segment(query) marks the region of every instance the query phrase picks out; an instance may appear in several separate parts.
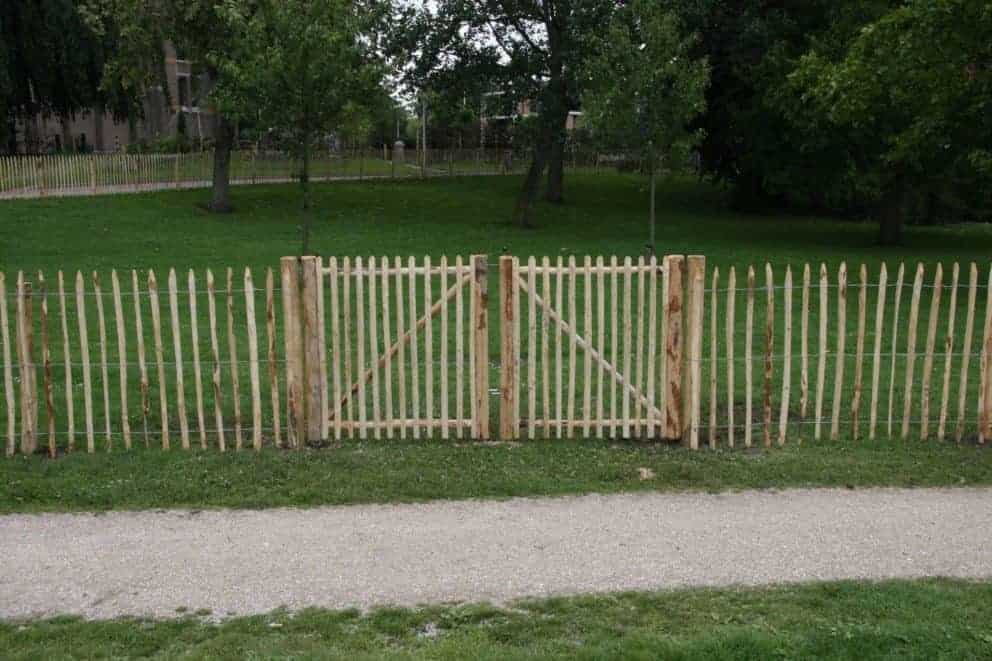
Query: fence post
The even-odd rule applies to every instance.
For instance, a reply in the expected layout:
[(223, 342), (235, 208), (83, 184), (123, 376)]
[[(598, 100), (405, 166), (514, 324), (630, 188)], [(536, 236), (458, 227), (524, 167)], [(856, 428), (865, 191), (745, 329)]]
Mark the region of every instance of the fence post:
[(686, 307), (685, 385), (683, 391), (684, 406), (682, 423), (683, 427), (681, 436), (683, 444), (694, 450), (698, 449), (701, 399), (701, 373), (705, 277), (706, 261), (705, 256), (689, 256), (687, 260)]
[(501, 320), (500, 327), (501, 349), (501, 381), (500, 440), (511, 440), (516, 438), (519, 425), (515, 415), (515, 405), (517, 378), (517, 361), (515, 337), (518, 321), (515, 316), (514, 300), (516, 281), (515, 262), (512, 256), (501, 256), (500, 261), (500, 312)]
[(472, 291), (474, 299), (473, 339), (475, 350), (475, 386), (476, 402), (472, 433), (475, 440), (486, 441), (490, 439), (489, 418), (489, 344), (488, 321), (488, 255), (473, 255), (471, 258), (474, 277)]
[(685, 265), (685, 258), (680, 255), (669, 255), (664, 258), (665, 269), (668, 275), (668, 287), (666, 341), (666, 398), (666, 423), (663, 433), (664, 440), (678, 440), (682, 438), (683, 422), (683, 305), (684, 295), (683, 276)]
[(37, 446), (35, 433), (37, 421), (37, 408), (32, 337), (33, 325), (32, 284), (23, 280), (23, 276), (19, 273), (17, 299), (17, 332), (21, 382), (21, 415), (22, 419), (21, 452), (26, 455), (34, 454)]
[(322, 416), (325, 386), (322, 376), (323, 372), (323, 343), (324, 339), (322, 318), (321, 291), (322, 257), (306, 256), (302, 258), (302, 300), (303, 322), (302, 330), (303, 348), (303, 374), (305, 379), (306, 421), (306, 442), (318, 442), (324, 440), (323, 429), (324, 420)]
[(299, 288), (298, 257), (283, 257), (280, 261), (284, 334), (287, 395), (287, 437), (289, 447), (301, 448), (300, 438), (304, 436), (303, 379), (302, 327)]
[(97, 191), (96, 163), (95, 155), (90, 154), (89, 163), (91, 188), (94, 195)]

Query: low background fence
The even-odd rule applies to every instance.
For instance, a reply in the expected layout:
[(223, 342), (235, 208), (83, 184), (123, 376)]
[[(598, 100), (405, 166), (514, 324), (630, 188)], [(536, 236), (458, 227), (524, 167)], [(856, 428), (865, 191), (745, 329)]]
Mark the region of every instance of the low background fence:
[(992, 271), (982, 273), (976, 264), (840, 269), (823, 266), (714, 268), (700, 256), (653, 258), (501, 258), (496, 270), (480, 255), (449, 258), (288, 258), (265, 272), (229, 268), (216, 271), (16, 274), (9, 283), (0, 272), (0, 339), (3, 392), (0, 425), (8, 454), (128, 449), (136, 445), (191, 448), (291, 447), (352, 439), (436, 438), (489, 440), (494, 423), (502, 440), (584, 437), (683, 441), (688, 447), (769, 445), (816, 440), (930, 439), (983, 442), (992, 432), (989, 353), (992, 348)]
[[(99, 154), (19, 156), (0, 157), (0, 198), (28, 198), (50, 196), (76, 196), (204, 187), (210, 186), (214, 162), (214, 151), (170, 154)], [(355, 149), (349, 150), (314, 152), (311, 163), (311, 179), (319, 181), (513, 174), (522, 173), (529, 164), (526, 154), (500, 149), (399, 150), (385, 149)], [(231, 153), (231, 184), (236, 185), (298, 181), (302, 167), (300, 160), (284, 152), (240, 150)], [(606, 167), (616, 165), (616, 157), (602, 156), (592, 152), (574, 150), (569, 154), (565, 164), (571, 168), (596, 168), (598, 163)]]

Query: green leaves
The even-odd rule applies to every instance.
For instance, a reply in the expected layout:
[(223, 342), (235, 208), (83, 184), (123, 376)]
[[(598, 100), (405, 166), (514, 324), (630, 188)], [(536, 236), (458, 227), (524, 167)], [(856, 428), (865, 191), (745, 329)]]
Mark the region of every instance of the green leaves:
[(705, 110), (705, 91), (709, 81), (709, 68), (704, 60), (694, 59), (690, 53), (694, 40), (683, 35), (678, 17), (661, 4), (647, 0), (632, 0), (616, 10), (602, 35), (592, 43), (596, 54), (586, 64), (582, 74), (585, 91), (582, 98), (585, 118), (602, 147), (640, 152), (651, 162), (678, 162), (684, 160), (700, 134), (687, 128), (692, 119)]

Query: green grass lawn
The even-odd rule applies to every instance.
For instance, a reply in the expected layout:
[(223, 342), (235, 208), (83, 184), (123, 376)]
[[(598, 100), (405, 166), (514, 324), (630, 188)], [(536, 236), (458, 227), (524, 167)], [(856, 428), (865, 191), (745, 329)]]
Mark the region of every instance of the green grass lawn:
[[(86, 290), (92, 292), (91, 272), (101, 273), (108, 330), (108, 408), (115, 447), (121, 447), (117, 351), (109, 272), (118, 269), (127, 295), (131, 269), (139, 269), (143, 288), (147, 269), (155, 269), (160, 283), (165, 371), (172, 443), (178, 446), (172, 340), (165, 283), (169, 268), (177, 268), (182, 293), (187, 269), (195, 269), (201, 293), (207, 267), (217, 275), (221, 357), (227, 361), (224, 270), (234, 268), (234, 310), (242, 422), (247, 440), (251, 417), (242, 269), (251, 267), (256, 288), (262, 289), (266, 269), (277, 268), (280, 257), (300, 251), (299, 197), (295, 185), (238, 187), (232, 191), (235, 213), (218, 216), (202, 210), (209, 193), (202, 190), (84, 198), (0, 202), (0, 271), (6, 272), (8, 297), (18, 271), (47, 273), (58, 446), (67, 447), (64, 374), (57, 299), (53, 295), (56, 271), (64, 270), (70, 282), (68, 313), (73, 363), (81, 360), (71, 282), (77, 268), (86, 274)], [(917, 445), (922, 354), (927, 331), (930, 290), (923, 292), (914, 379), (907, 379), (904, 358), (910, 282), (904, 284), (892, 399), (897, 437), (906, 381), (910, 383), (915, 409), (911, 444), (883, 443), (880, 450), (852, 443), (851, 413), (857, 264), (867, 263), (874, 277), (881, 262), (925, 262), (931, 278), (935, 262), (978, 261), (984, 286), (992, 231), (986, 224), (908, 229), (905, 245), (895, 249), (876, 247), (874, 224), (788, 215), (745, 216), (728, 209), (721, 191), (697, 182), (681, 179), (661, 187), (658, 253), (702, 254), (723, 272), (736, 265), (741, 288), (748, 263), (759, 268), (758, 286), (763, 283), (763, 262), (773, 262), (778, 284), (788, 263), (798, 276), (803, 262), (826, 262), (833, 277), (841, 260), (851, 264), (844, 385), (841, 391), (841, 443), (808, 445), (797, 451), (755, 453), (801, 477), (773, 479), (767, 475), (743, 482), (725, 477), (722, 462), (744, 461), (748, 454), (720, 453), (708, 473), (664, 484), (708, 488), (818, 484), (954, 484), (957, 475), (932, 458), (921, 461), (917, 452), (939, 452), (953, 463), (972, 463), (979, 484), (988, 466), (988, 453), (975, 448), (979, 360), (973, 358), (965, 384), (967, 408), (964, 449)], [(588, 171), (568, 175), (565, 205), (539, 204), (536, 230), (523, 230), (508, 221), (520, 180), (517, 176), (315, 184), (313, 251), (326, 256), (431, 256), (486, 253), (494, 263), (500, 255), (567, 257), (641, 255), (646, 234), (647, 186), (640, 176)], [(608, 443), (543, 443), (524, 452), (395, 443), (359, 444), (347, 440), (343, 449), (325, 453), (327, 462), (352, 457), (363, 475), (377, 471), (384, 460), (410, 452), (445, 459), (455, 473), (473, 476), (465, 488), (447, 489), (437, 486), (390, 495), (403, 498), (515, 495), (657, 487), (633, 480), (631, 472), (654, 447), (627, 447), (623, 477), (604, 479), (612, 463), (592, 460)], [(102, 507), (99, 501), (127, 503), (101, 486), (125, 470), (151, 474), (173, 462), (218, 462), (218, 471), (257, 459), (198, 455), (161, 457), (149, 452), (87, 460), (3, 462), (0, 471), (27, 474), (33, 495), (8, 509), (66, 507), (45, 499), (59, 492), (44, 485), (89, 463), (103, 476), (90, 485), (101, 493), (95, 502), (73, 497), (76, 507)], [(142, 294), (150, 384), (148, 437), (141, 411), (131, 297), (124, 302), (128, 340), (129, 418), (138, 445), (157, 444), (159, 390), (146, 292)], [(93, 374), (98, 449), (106, 446), (97, 314), (90, 296), (87, 323)], [(793, 300), (794, 321), (790, 441), (812, 438), (814, 426), (798, 415), (799, 294)], [(739, 293), (736, 301), (734, 406), (737, 424), (743, 424), (745, 295)], [(755, 320), (755, 406), (751, 424), (760, 424), (763, 383), (764, 295), (758, 290)], [(811, 482), (802, 460), (816, 453), (856, 459), (858, 480), (827, 469)], [(198, 294), (199, 337), (209, 429), (213, 410), (205, 296)], [(943, 334), (950, 293), (944, 293), (930, 395), (932, 429), (940, 407)], [(194, 426), (187, 295), (179, 294), (187, 405)], [(492, 478), (513, 466), (508, 458), (533, 453), (534, 476), (497, 485)], [(307, 464), (271, 452), (258, 462), (280, 466), (284, 479), (310, 479)], [(949, 425), (953, 437), (959, 388), (960, 355), (952, 356)], [(880, 414), (885, 437), (892, 356), (882, 361)], [(819, 299), (811, 300), (811, 387), (815, 382)], [(575, 473), (561, 489), (540, 479), (557, 465), (575, 465)], [(354, 496), (299, 497), (299, 503), (377, 500), (371, 488)], [(663, 450), (660, 476), (694, 461), (682, 453)], [(229, 366), (223, 366), (225, 428), (234, 427)], [(727, 413), (725, 363), (718, 362), (718, 425)], [(832, 411), (835, 362), (832, 352), (826, 366), (825, 413)], [(74, 374), (76, 448), (83, 428), (78, 366)], [(262, 403), (266, 435), (272, 434), (268, 378), (263, 364)], [(491, 386), (498, 385), (499, 335), (490, 334)], [(776, 424), (783, 363), (776, 357), (771, 384)], [(162, 504), (209, 505), (244, 499), (238, 498), (164, 499)], [(707, 438), (709, 361), (703, 362), (703, 441)], [(837, 345), (835, 289), (830, 291), (829, 351)], [(874, 309), (872, 292), (866, 357), (861, 362), (868, 386)], [(986, 291), (980, 289), (974, 350), (980, 343)], [(497, 319), (496, 272), (490, 273), (490, 318)], [(256, 294), (256, 314), (264, 355), (264, 302)], [(891, 476), (889, 462), (914, 464), (907, 478)], [(958, 339), (964, 320), (964, 275), (958, 298)], [(276, 294), (276, 328), (281, 356), (282, 319)], [(782, 292), (777, 292), (778, 339), (783, 325)], [(861, 405), (861, 437), (866, 433), (868, 394)], [(294, 503), (262, 495), (253, 504)], [(886, 338), (891, 330), (893, 295), (887, 305)], [(6, 407), (0, 405), (0, 433), (6, 432)], [(440, 333), (435, 326), (433, 355), (439, 356)], [(577, 289), (580, 311), (585, 291), (580, 277)], [(576, 373), (580, 403), (584, 375)], [(158, 506), (140, 498), (129, 506)], [(44, 406), (39, 431), (47, 431)], [(493, 429), (498, 410), (493, 399)], [(520, 413), (528, 414), (525, 396)]]
[(324, 659), (678, 659), (682, 660), (763, 659), (979, 659), (992, 657), (992, 585), (929, 579), (921, 582), (835, 583), (753, 589), (736, 588), (624, 594), (522, 601), (503, 608), (486, 605), (448, 605), (409, 609), (383, 608), (371, 612), (307, 610), (295, 614), (279, 611), (267, 615), (212, 622), (209, 613), (189, 613), (169, 621), (122, 620), (89, 622), (71, 618), (0, 623), (0, 644), (7, 659), (176, 658), (219, 659), (267, 658)]
[(945, 444), (856, 444), (827, 442), (769, 450), (691, 452), (663, 445), (596, 441), (543, 441), (514, 444), (459, 444), (448, 442), (347, 442), (333, 449), (228, 453), (145, 450), (88, 456), (79, 452), (56, 460), (20, 456), (0, 461), (0, 512), (87, 511), (130, 509), (229, 507), (236, 508), (296, 507), (479, 498), (498, 498), (659, 490), (698, 490), (713, 491), (799, 487), (951, 487), (992, 485), (992, 451), (982, 447)]
[[(568, 179), (565, 205), (542, 204), (537, 211), (537, 229), (524, 231), (509, 222), (519, 177), (390, 182), (374, 181), (314, 185), (313, 251), (325, 255), (426, 255), (488, 253), (493, 259), (504, 252), (520, 256), (597, 255), (641, 255), (647, 235), (647, 186), (640, 176), (579, 174)], [(9, 201), (0, 206), (0, 267), (5, 271), (76, 270), (252, 267), (258, 269), (277, 265), (280, 257), (300, 252), (299, 194), (293, 185), (238, 187), (232, 191), (235, 213), (216, 217), (202, 209), (210, 194), (201, 190), (85, 198)], [(841, 260), (876, 267), (882, 261), (977, 261), (984, 266), (992, 244), (992, 228), (986, 225), (966, 225), (938, 228), (909, 228), (904, 246), (884, 249), (875, 245), (876, 228), (873, 224), (799, 216), (747, 216), (728, 210), (721, 192), (705, 185), (683, 180), (663, 187), (659, 201), (658, 254), (705, 254), (712, 265), (740, 267), (772, 260), (777, 267), (824, 261), (834, 270)]]

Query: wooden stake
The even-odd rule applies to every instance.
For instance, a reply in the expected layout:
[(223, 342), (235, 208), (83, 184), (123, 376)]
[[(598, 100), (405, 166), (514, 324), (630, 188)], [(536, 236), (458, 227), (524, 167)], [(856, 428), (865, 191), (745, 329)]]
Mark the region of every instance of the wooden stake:
[(537, 324), (536, 285), (536, 260), (532, 255), (528, 260), (526, 272), (527, 280), (526, 285), (529, 291), (528, 302), (528, 425), (528, 437), (532, 440), (536, 439), (537, 401), (536, 356), (536, 328)]
[[(159, 391), (161, 431), (161, 443), (164, 450), (170, 450), (170, 441), (165, 374), (164, 353), (161, 326), (161, 316), (158, 291), (158, 286), (154, 271), (149, 270), (148, 277), (149, 300), (152, 312), (153, 330)], [(81, 277), (77, 275), (77, 286)], [(88, 359), (83, 362), (88, 364)]]
[(667, 374), (666, 395), (666, 424), (664, 434), (666, 440), (681, 439), (684, 425), (682, 416), (684, 404), (683, 397), (683, 314), (685, 258), (680, 255), (670, 255), (665, 257), (666, 269), (668, 276), (668, 286), (666, 340), (666, 370)]
[(771, 436), (772, 414), (771, 392), (773, 375), (774, 331), (775, 306), (774, 297), (774, 282), (773, 271), (770, 263), (766, 263), (766, 293), (767, 303), (765, 338), (766, 338), (765, 349), (764, 395), (764, 443), (766, 447), (771, 446), (772, 440)]
[[(336, 257), (329, 257), (328, 273), (331, 307), (331, 361), (333, 412), (333, 431), (335, 440), (339, 442), (342, 438), (341, 363), (341, 345), (339, 283), (340, 276)], [(402, 305), (402, 299), (399, 292), (401, 279), (397, 277), (398, 311), (398, 318), (402, 319), (403, 312)], [(270, 319), (270, 367), (274, 362), (274, 354), (271, 337), (275, 333)], [(270, 377), (273, 381), (273, 392), (277, 392), (277, 371), (272, 370)], [(276, 421), (279, 402), (278, 397), (273, 396), (273, 408)], [(402, 379), (401, 375), (401, 402), (403, 390)], [(400, 268), (399, 257), (395, 267)], [(279, 445), (278, 432), (275, 442)], [(351, 339), (345, 337), (345, 344)]]
[[(463, 291), (465, 284), (456, 289), (455, 306), (455, 406), (455, 415), (458, 422), (455, 431), (456, 436), (462, 440), (465, 436), (466, 427), (462, 424), (465, 419), (464, 410), (464, 366), (465, 362), (464, 351), (464, 312)], [(462, 278), (466, 273), (462, 256), (458, 255), (456, 259), (456, 282), (464, 282)]]
[(943, 275), (942, 264), (938, 263), (936, 269), (930, 312), (928, 319), (928, 327), (921, 388), (921, 440), (927, 440), (929, 436), (929, 424), (931, 391), (930, 391), (936, 339), (943, 285)]
[[(571, 335), (569, 346), (567, 417), (570, 424), (567, 427), (567, 438), (572, 438), (574, 434), (574, 427), (571, 422), (575, 420), (575, 406), (577, 359), (577, 345), (574, 335)], [(572, 329), (577, 329), (576, 286), (576, 265), (574, 256), (569, 256), (569, 289), (568, 296), (569, 324)]]
[(715, 449), (717, 444), (717, 407), (718, 367), (718, 302), (719, 268), (714, 266), (711, 283), (710, 348), (710, 373), (709, 432), (709, 444), (711, 449)]
[[(551, 421), (554, 417), (552, 410), (552, 401), (550, 391), (551, 382), (550, 373), (551, 360), (550, 355), (550, 317), (545, 311), (542, 315), (542, 383), (543, 387), (542, 396), (545, 440), (552, 438)], [(551, 272), (550, 261), (548, 257), (544, 257), (542, 261), (543, 269), (543, 298), (547, 301), (551, 301)], [(531, 299), (535, 298), (532, 292)]]
[(781, 403), (779, 419), (779, 428), (778, 441), (779, 445), (784, 445), (786, 441), (791, 395), (792, 334), (792, 304), (793, 278), (791, 268), (787, 266), (784, 284), (784, 304), (783, 373)]
[(833, 411), (831, 425), (831, 440), (839, 440), (840, 415), (843, 389), (846, 343), (847, 280), (847, 270), (846, 263), (842, 262), (838, 274), (838, 308), (837, 331), (837, 348), (835, 360), (835, 372), (833, 402)]
[(387, 439), (393, 439), (394, 426), (403, 416), (394, 417), (393, 410), (393, 379), (392, 352), (388, 350), (392, 345), (390, 298), (390, 289), (388, 277), (389, 265), (388, 257), (384, 256), (380, 260), (381, 268), (383, 344), (386, 349), (382, 357), (385, 392), (385, 405), (384, 416), (386, 435)]
[[(643, 256), (639, 256), (636, 267), (637, 275), (636, 339), (634, 361), (634, 371), (632, 375), (632, 381), (640, 392), (645, 392), (645, 371), (643, 362), (644, 354), (645, 289), (645, 264)], [(640, 399), (636, 398), (633, 403), (633, 435), (638, 438), (643, 438), (643, 433), (640, 422), (643, 417)]]
[[(111, 277), (117, 338), (119, 382), (121, 405), (121, 423), (125, 449), (130, 450), (132, 445), (128, 408), (128, 377), (126, 339), (126, 331), (119, 279), (116, 270), (111, 270)], [(68, 365), (68, 353), (66, 353), (66, 361)]]
[(755, 293), (755, 272), (753, 266), (749, 266), (747, 273), (747, 289), (745, 347), (745, 446), (749, 449), (752, 445), (753, 429), (753, 329)]
[[(406, 335), (405, 326), (405, 315), (407, 311), (404, 300), (403, 269), (400, 257), (395, 256), (395, 271), (396, 321), (397, 337), (402, 338)], [(405, 342), (399, 342), (397, 367), (398, 381), (399, 417), (402, 421), (408, 418), (406, 388)], [(402, 423), (399, 427), (399, 434), (401, 439), (406, 439), (407, 426)], [(340, 415), (340, 410), (335, 411), (335, 421)], [(334, 395), (336, 399), (340, 397), (340, 393), (336, 390)], [(413, 277), (412, 273), (408, 275), (409, 279)], [(335, 362), (335, 372), (338, 370)]]
[[(409, 315), (411, 362), (411, 383), (412, 419), (416, 420), (420, 418), (419, 360), (417, 311), (416, 278), (414, 273), (415, 261), (413, 257), (409, 257), (408, 264), (409, 275), (408, 284)], [(418, 439), (420, 435), (420, 428), (417, 424), (412, 427), (413, 439)], [(429, 436), (429, 431), (424, 432)], [(431, 324), (429, 319), (427, 325)]]
[(829, 294), (828, 272), (825, 264), (821, 262), (820, 269), (819, 292), (819, 327), (818, 348), (819, 352), (817, 372), (817, 389), (815, 413), (816, 419), (814, 436), (816, 440), (821, 440), (824, 420), (823, 413), (825, 394), (825, 378), (827, 357), (829, 350), (827, 339), (827, 329)]
[(938, 440), (943, 441), (945, 437), (946, 425), (950, 393), (950, 384), (953, 356), (955, 325), (955, 318), (957, 306), (957, 298), (960, 269), (959, 264), (954, 262), (952, 272), (951, 298), (950, 300), (947, 335), (945, 341), (945, 360), (942, 393), (940, 414), (938, 428)]
[(56, 435), (51, 362), (51, 356), (48, 327), (48, 309), (47, 290), (43, 274), (40, 270), (38, 274), (39, 292), (41, 301), (40, 312), (41, 337), (44, 385), (46, 408), (46, 417), (48, 424), (48, 449), (50, 458), (56, 458)]
[(860, 415), (863, 385), (863, 367), (867, 303), (867, 266), (862, 264), (859, 271), (858, 314), (856, 346), (856, 357), (854, 391), (852, 399), (852, 432), (853, 440), (859, 440), (860, 434)]
[[(648, 324), (647, 388), (647, 397), (648, 401), (647, 412), (648, 425), (645, 436), (649, 439), (656, 439), (658, 417), (653, 410), (655, 406), (656, 372), (657, 338), (658, 327), (657, 312), (658, 289), (657, 284), (658, 269), (657, 258), (652, 254), (649, 263)], [(588, 296), (591, 296), (591, 289), (587, 285)]]
[(233, 280), (233, 269), (229, 267), (226, 274), (227, 296), (226, 301), (229, 366), (231, 375), (232, 397), (234, 408), (234, 426), (236, 449), (241, 450), (243, 446), (241, 406), (239, 383), (239, 364), (235, 331), (234, 293)]
[(901, 439), (906, 440), (909, 434), (914, 371), (915, 365), (916, 339), (919, 313), (920, 297), (923, 283), (924, 267), (921, 262), (917, 267), (912, 296), (908, 334), (904, 403)]
[(168, 277), (168, 283), (173, 341), (175, 358), (177, 405), (180, 427), (182, 448), (186, 450), (190, 449), (190, 442), (184, 385), (183, 362), (177, 292), (177, 279), (175, 269), (170, 269)]
[[(365, 369), (365, 275), (362, 271), (362, 258), (358, 256), (355, 260), (355, 300), (356, 328), (358, 333), (356, 337), (357, 355), (358, 361), (355, 366), (359, 372)], [(365, 423), (368, 410), (366, 405), (365, 390), (365, 379), (358, 379), (358, 437), (364, 441), (367, 437), (367, 427)]]
[(80, 346), (81, 350), (84, 393), (84, 409), (86, 430), (87, 452), (92, 454), (95, 450), (95, 443), (93, 413), (91, 365), (88, 336), (88, 327), (86, 319), (85, 290), (84, 280), (81, 272), (77, 271), (76, 280), (76, 299)]
[(501, 322), (501, 387), (500, 436), (501, 440), (511, 440), (515, 438), (519, 425), (513, 416), (514, 406), (517, 358), (514, 354), (514, 328), (517, 321), (514, 316), (513, 292), (516, 288), (516, 278), (513, 257), (503, 256), (500, 260), (500, 300)]
[(989, 382), (992, 357), (992, 270), (990, 270), (987, 288), (986, 307), (986, 315), (983, 338), (981, 364), (981, 375), (978, 407), (980, 414), (979, 443), (984, 444), (985, 440), (992, 432), (992, 387)]
[[(619, 271), (616, 256), (611, 256), (610, 264), (611, 286), (611, 347), (610, 362), (614, 365), (618, 365), (620, 358), (618, 349), (620, 332), (618, 309), (619, 305), (619, 296), (618, 279)], [(610, 378), (610, 419), (613, 421), (610, 426), (610, 438), (617, 438), (620, 430), (618, 422), (619, 418), (617, 404), (617, 382), (616, 378)], [(561, 419), (561, 409), (557, 407), (557, 417)], [(681, 391), (681, 382), (678, 387)]]
[(368, 309), (369, 353), (372, 366), (371, 390), (370, 394), (371, 400), (371, 411), (372, 415), (370, 423), (374, 439), (379, 440), (381, 436), (380, 420), (381, 422), (379, 372), (376, 368), (379, 362), (378, 341), (377, 298), (375, 273), (376, 267), (376, 260), (375, 256), (369, 256), (367, 266), (368, 292)]
[[(450, 395), (449, 386), (449, 371), (448, 338), (449, 333), (448, 318), (448, 305), (444, 304), (440, 311), (440, 362), (440, 401), (441, 431), (442, 439), (447, 440), (450, 433), (449, 429), (450, 425), (449, 404)], [(442, 255), (440, 259), (440, 284), (442, 292), (447, 291), (447, 278), (448, 264), (446, 255)]]
[[(424, 326), (425, 351), (424, 355), (425, 377), (425, 437), (430, 438), (435, 435), (431, 422), (434, 418), (434, 392), (433, 369), (434, 356), (433, 351), (433, 329), (432, 318), (428, 317), (427, 322)], [(431, 260), (429, 256), (424, 257), (424, 306), (425, 314), (431, 310), (433, 301), (431, 271)]]
[[(556, 325), (555, 360), (555, 416), (558, 421), (557, 428), (557, 438), (564, 438), (565, 432), (563, 410), (562, 363), (563, 342), (562, 329), (560, 325)], [(554, 310), (563, 311), (564, 289), (564, 269), (562, 257), (558, 256), (556, 271), (555, 303)]]
[(198, 324), (196, 283), (194, 270), (190, 269), (188, 273), (187, 284), (189, 303), (191, 342), (193, 353), (195, 390), (197, 417), (197, 423), (201, 449), (206, 450), (207, 444), (203, 397), (202, 374), (200, 359)]
[(688, 396), (688, 405), (685, 410), (683, 422), (686, 426), (683, 432), (683, 444), (688, 437), (688, 447), (693, 450), (699, 449), (699, 431), (701, 424), (701, 386), (702, 348), (704, 329), (705, 281), (705, 256), (688, 256), (687, 261), (687, 352), (689, 368), (686, 372), (686, 380), (685, 391)]
[(246, 268), (244, 274), (244, 286), (249, 356), (249, 373), (252, 401), (253, 425), (253, 448), (257, 451), (261, 450), (263, 438), (262, 422), (261, 387), (259, 365), (258, 338), (255, 308), (255, 290), (250, 270)]
[[(286, 368), (287, 402), (287, 439), (289, 447), (301, 449), (306, 435), (303, 391), (304, 373), (302, 337), (302, 319), (299, 286), (299, 274), (298, 259), (294, 257), (283, 257), (280, 262)], [(364, 326), (359, 331), (359, 337), (364, 337)], [(357, 265), (360, 271), (361, 264), (359, 259)], [(361, 392), (364, 404), (364, 391)]]
[(21, 453), (32, 456), (37, 448), (37, 397), (36, 378), (33, 345), (33, 296), (31, 283), (24, 280), (23, 273), (18, 272), (17, 324), (18, 348), (21, 377), (21, 417), (22, 421), (21, 436)]
[(206, 273), (211, 351), (212, 355), (212, 378), (214, 402), (215, 425), (218, 437), (218, 448), (223, 453), (226, 449), (223, 415), (223, 392), (221, 382), (222, 369), (221, 371), (220, 353), (217, 329), (217, 320), (215, 296), (215, 283), (212, 271), (208, 269)]
[(905, 271), (905, 265), (900, 263), (897, 275), (893, 321), (892, 357), (891, 357), (888, 411), (887, 433), (890, 439), (893, 433), (893, 415), (898, 342), (898, 331), (900, 323), (900, 315), (899, 315), (902, 293)]
[(728, 274), (726, 308), (726, 331), (727, 395), (727, 443), (729, 447), (733, 448), (735, 444), (735, 427), (734, 412), (736, 396), (735, 390), (734, 345), (736, 335), (735, 320), (736, 276), (736, 269), (732, 265)]
[[(12, 370), (12, 360), (10, 348), (10, 337), (8, 325), (8, 318), (7, 297), (4, 274), (0, 271), (0, 337), (3, 343), (3, 351), (2, 356), (3, 360), (4, 382), (7, 417), (7, 432), (6, 455), (11, 456), (15, 453), (16, 445), (16, 420), (14, 388)], [(67, 371), (69, 360), (66, 356)], [(63, 321), (65, 319), (63, 303)], [(71, 394), (71, 390), (67, 387), (67, 392)]]
[(881, 368), (881, 353), (888, 282), (887, 265), (883, 262), (880, 270), (877, 294), (877, 302), (874, 335), (873, 367), (872, 374), (872, 389), (870, 409), (869, 438), (873, 442), (876, 438), (876, 434)]
[(956, 442), (960, 444), (963, 437), (966, 412), (970, 360), (973, 349), (973, 336), (978, 280), (978, 267), (973, 261), (969, 268), (969, 284), (964, 338), (962, 348), (962, 359), (960, 371), (958, 415), (956, 433)]
[[(625, 257), (623, 271), (624, 280), (623, 285), (624, 290), (623, 299), (622, 321), (623, 325), (623, 365), (622, 374), (629, 378), (631, 374), (632, 362), (631, 350), (632, 346), (632, 263), (630, 257)], [(631, 414), (629, 389), (625, 388), (622, 391), (622, 438), (627, 439), (631, 438)]]
[(475, 394), (476, 398), (474, 418), (476, 431), (475, 438), (481, 441), (488, 441), (490, 436), (489, 423), (489, 345), (488, 322), (488, 267), (486, 255), (475, 255), (471, 258), (474, 277), (473, 288), (473, 335), (475, 370)]
[[(150, 412), (149, 381), (146, 362), (144, 334), (140, 300), (140, 291), (137, 271), (132, 269), (132, 286), (134, 299), (135, 329), (138, 354), (143, 430), (143, 436), (146, 449), (149, 445), (148, 419)], [(70, 438), (70, 450), (71, 448), (71, 436)]]
[[(582, 433), (585, 438), (589, 438), (590, 434), (592, 413), (592, 356), (590, 351), (584, 351), (583, 395), (582, 412)], [(591, 257), (587, 256), (584, 259), (584, 331), (587, 339), (591, 344), (593, 341), (593, 290), (591, 269), (592, 265)]]

